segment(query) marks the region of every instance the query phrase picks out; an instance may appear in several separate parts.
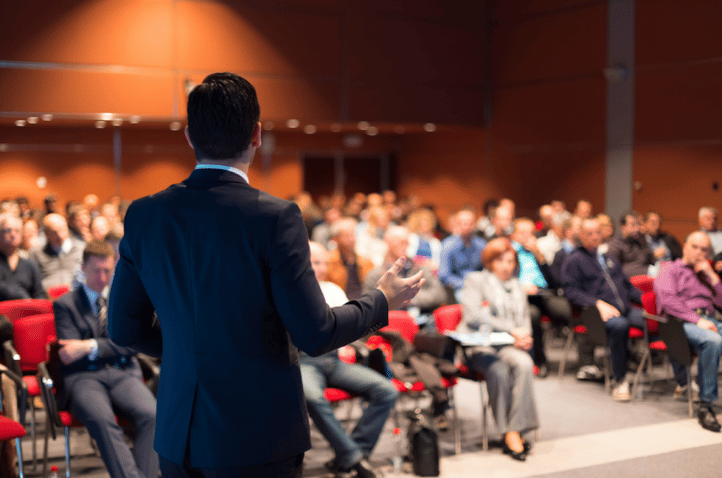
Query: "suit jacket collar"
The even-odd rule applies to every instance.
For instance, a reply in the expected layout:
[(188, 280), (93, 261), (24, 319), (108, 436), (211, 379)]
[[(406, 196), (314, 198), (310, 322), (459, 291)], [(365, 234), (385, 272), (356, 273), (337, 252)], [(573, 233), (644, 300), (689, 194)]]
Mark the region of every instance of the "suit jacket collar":
[(236, 183), (248, 185), (240, 176), (230, 171), (214, 169), (195, 169), (188, 178), (184, 181), (185, 183), (206, 182), (215, 182)]

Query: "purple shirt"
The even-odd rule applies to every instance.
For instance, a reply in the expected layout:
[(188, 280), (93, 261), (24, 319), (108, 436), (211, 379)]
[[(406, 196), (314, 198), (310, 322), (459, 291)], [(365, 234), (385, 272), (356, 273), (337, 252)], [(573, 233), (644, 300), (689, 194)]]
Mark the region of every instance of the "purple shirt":
[(685, 263), (681, 258), (673, 262), (662, 263), (659, 274), (654, 281), (654, 290), (656, 294), (657, 308), (659, 314), (666, 313), (692, 323), (697, 323), (700, 317), (694, 312), (701, 307), (714, 316), (714, 305), (722, 307), (722, 280), (712, 289), (702, 283), (694, 271), (693, 267)]

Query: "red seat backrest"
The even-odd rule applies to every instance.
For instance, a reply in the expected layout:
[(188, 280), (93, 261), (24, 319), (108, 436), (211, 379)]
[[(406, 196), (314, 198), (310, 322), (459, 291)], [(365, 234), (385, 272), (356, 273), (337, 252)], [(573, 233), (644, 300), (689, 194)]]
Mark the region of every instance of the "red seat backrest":
[(70, 290), (70, 284), (58, 284), (60, 285), (55, 285), (48, 288), (47, 292), (51, 299), (56, 299), (66, 293)]
[(630, 281), (634, 287), (640, 290), (643, 294), (649, 292), (653, 291), (654, 278), (647, 275), (639, 275), (630, 277)]
[(404, 339), (410, 343), (413, 343), (415, 335), (418, 333), (419, 327), (413, 318), (405, 311), (397, 310), (389, 311), (389, 325), (380, 330), (387, 330), (396, 331), (400, 333)]
[[(642, 302), (644, 310), (649, 314), (653, 315), (657, 315), (656, 295), (653, 291), (649, 291), (642, 294)], [(647, 319), (648, 334), (653, 336), (658, 335), (658, 321), (651, 319)]]
[(52, 313), (52, 301), (45, 299), (20, 299), (0, 302), (0, 315), (5, 315), (12, 324), (18, 319), (23, 317), (45, 313)]
[(38, 363), (48, 360), (48, 353), (47, 344), (56, 337), (56, 332), (54, 322), (54, 316), (51, 312), (22, 318), (15, 321), (13, 329), (13, 342), (16, 350), (20, 356), (20, 366), (22, 371), (36, 371)]
[(440, 307), (434, 311), (434, 316), (437, 329), (440, 333), (456, 330), (462, 319), (463, 313), (463, 307), (459, 304), (452, 305), (446, 305)]

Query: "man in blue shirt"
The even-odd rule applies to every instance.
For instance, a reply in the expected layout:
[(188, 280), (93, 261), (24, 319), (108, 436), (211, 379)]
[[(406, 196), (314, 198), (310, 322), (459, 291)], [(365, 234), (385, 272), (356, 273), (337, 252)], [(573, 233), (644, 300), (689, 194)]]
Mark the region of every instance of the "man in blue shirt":
[(469, 209), (462, 209), (456, 213), (453, 219), (453, 230), (454, 234), (443, 241), (440, 257), (439, 279), (448, 290), (454, 293), (462, 288), (465, 275), (471, 271), (478, 271), (483, 268), (481, 255), (487, 242), (474, 234), (476, 219), (476, 213)]

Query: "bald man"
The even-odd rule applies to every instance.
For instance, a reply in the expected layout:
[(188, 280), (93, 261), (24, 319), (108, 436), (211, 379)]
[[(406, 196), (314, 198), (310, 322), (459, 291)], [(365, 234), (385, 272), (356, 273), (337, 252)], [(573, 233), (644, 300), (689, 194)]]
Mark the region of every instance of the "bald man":
[[(704, 231), (695, 231), (688, 236), (683, 247), (683, 257), (673, 262), (663, 264), (654, 284), (654, 289), (657, 296), (657, 305), (659, 314), (667, 314), (678, 320), (683, 321), (683, 328), (692, 348), (698, 354), (698, 369), (699, 401), (698, 419), (701, 426), (710, 431), (719, 432), (722, 428), (711, 407), (712, 403), (718, 399), (718, 374), (720, 358), (722, 351), (722, 317), (716, 308), (722, 307), (722, 282), (710, 264), (711, 241)], [(684, 396), (681, 392), (687, 381), (686, 373), (679, 373), (680, 366), (675, 366), (675, 372), (679, 385), (674, 394)]]
[(85, 243), (71, 237), (66, 218), (59, 214), (53, 213), (45, 216), (43, 220), (43, 229), (46, 239), (46, 243), (30, 252), (28, 256), (38, 264), (42, 279), (42, 284), (45, 289), (53, 285), (66, 284), (72, 284), (73, 280), (80, 269)]

